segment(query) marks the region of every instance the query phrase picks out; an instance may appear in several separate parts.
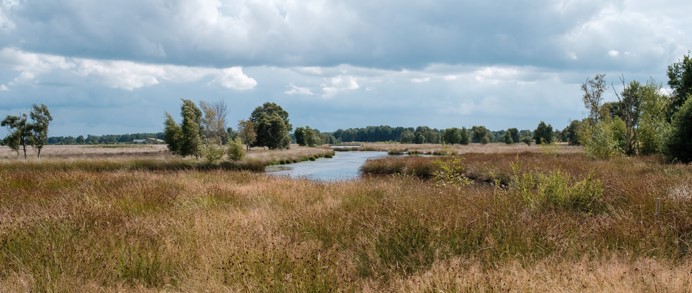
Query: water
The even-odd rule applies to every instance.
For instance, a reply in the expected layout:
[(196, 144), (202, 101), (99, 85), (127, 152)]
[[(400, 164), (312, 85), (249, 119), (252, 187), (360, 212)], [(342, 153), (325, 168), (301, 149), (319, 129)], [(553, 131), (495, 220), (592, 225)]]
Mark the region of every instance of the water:
[(339, 181), (359, 178), (359, 169), (367, 159), (387, 156), (387, 152), (367, 152), (353, 151), (351, 152), (336, 152), (334, 157), (330, 159), (322, 158), (312, 161), (308, 161), (285, 165), (267, 167), (266, 171), (270, 174), (280, 176), (288, 176), (294, 178), (305, 178), (322, 181)]

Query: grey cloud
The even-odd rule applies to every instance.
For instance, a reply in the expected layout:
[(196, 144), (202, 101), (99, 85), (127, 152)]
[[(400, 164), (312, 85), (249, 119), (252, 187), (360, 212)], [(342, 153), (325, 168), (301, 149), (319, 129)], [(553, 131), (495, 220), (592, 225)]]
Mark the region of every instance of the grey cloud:
[[(278, 0), (266, 1), (182, 1), (95, 1), (49, 0), (45, 1), (26, 1), (4, 13), (16, 27), (4, 33), (3, 45), (16, 47), (26, 50), (68, 56), (216, 67), (265, 65), (276, 66), (330, 66), (348, 64), (365, 67), (396, 68), (421, 68), (434, 63), (528, 65), (549, 67), (572, 66), (594, 66), (607, 59), (595, 57), (593, 61), (586, 60), (593, 52), (592, 46), (600, 47), (607, 36), (617, 43), (623, 36), (620, 28), (638, 20), (616, 20), (614, 32), (608, 27), (594, 37), (579, 37), (589, 22), (598, 22), (604, 11), (622, 12), (631, 7), (644, 9), (623, 0), (597, 1), (544, 0), (536, 1), (331, 1), (309, 0), (299, 2)], [(660, 49), (660, 38), (642, 39), (653, 53), (642, 52), (640, 58), (663, 58), (673, 44)], [(604, 65), (626, 67), (629, 63), (608, 62)], [(630, 31), (637, 36), (649, 33), (651, 29), (642, 32)], [(569, 58), (575, 54), (580, 58), (577, 64)]]

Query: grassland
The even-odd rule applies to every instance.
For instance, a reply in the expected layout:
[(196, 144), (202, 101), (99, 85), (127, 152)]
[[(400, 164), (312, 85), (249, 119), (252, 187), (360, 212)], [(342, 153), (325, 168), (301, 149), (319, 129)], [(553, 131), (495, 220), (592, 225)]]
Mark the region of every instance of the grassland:
[[(329, 183), (273, 177), (260, 173), (209, 168), (134, 168), (139, 159), (53, 159), (27, 163), (8, 160), (0, 164), (0, 291), (206, 291), (383, 291), (531, 291), (692, 292), (692, 166), (662, 165), (655, 157), (593, 161), (576, 151), (563, 152), (538, 148), (527, 152), (465, 153), (458, 162), (449, 158), (401, 157), (369, 162), (367, 167), (380, 172), (361, 180)], [(283, 153), (256, 151), (255, 157), (263, 162), (292, 161), (299, 149)], [(445, 167), (473, 180), (464, 184), (436, 180)], [(94, 165), (116, 161), (119, 168), (89, 168), (82, 165), (86, 161)], [(44, 166), (63, 163), (61, 168)]]

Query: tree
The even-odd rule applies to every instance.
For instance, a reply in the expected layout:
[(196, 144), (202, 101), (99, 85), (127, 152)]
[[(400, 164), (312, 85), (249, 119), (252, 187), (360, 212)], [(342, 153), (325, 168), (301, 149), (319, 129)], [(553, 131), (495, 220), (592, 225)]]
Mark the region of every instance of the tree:
[(534, 138), (536, 144), (551, 144), (553, 141), (553, 129), (551, 125), (545, 123), (545, 122), (541, 121), (538, 125), (536, 131), (535, 129), (534, 134), (533, 138)]
[(641, 90), (642, 98), (640, 109), (641, 113), (639, 129), (640, 154), (646, 154), (663, 153), (664, 147), (671, 127), (667, 117), (670, 101), (669, 97), (660, 93), (661, 84), (650, 80)]
[(294, 132), (294, 136), (296, 140), (296, 143), (301, 146), (305, 146), (306, 144), (305, 140), (306, 134), (306, 129), (303, 127), (297, 127), (295, 131)]
[(565, 141), (570, 145), (578, 145), (580, 144), (578, 136), (580, 125), (581, 127), (581, 122), (578, 120), (572, 120), (568, 126), (562, 131), (562, 135)]
[(597, 74), (591, 79), (587, 79), (581, 86), (582, 91), (584, 92), (583, 101), (586, 107), (589, 111), (589, 118), (593, 124), (594, 123), (600, 120), (600, 114), (599, 112), (601, 103), (603, 99), (602, 95), (605, 91), (606, 87), (605, 74)]
[(692, 99), (688, 96), (687, 100), (679, 109), (673, 117), (672, 124), (672, 130), (666, 146), (666, 153), (670, 159), (684, 163), (688, 163), (692, 162)]
[(290, 145), (290, 139), (289, 132), (293, 129), (288, 118), (288, 113), (278, 105), (274, 103), (267, 102), (261, 106), (257, 107), (252, 113), (249, 120), (253, 122), (257, 136), (255, 143), (256, 146), (264, 146), (270, 149), (288, 149)]
[(32, 122), (30, 126), (31, 134), (30, 139), (32, 147), (37, 150), (37, 156), (40, 160), (41, 149), (47, 144), (48, 136), (48, 128), (50, 123), (53, 119), (46, 105), (43, 104), (39, 105), (34, 104), (30, 113), (30, 115)]
[(443, 141), (448, 144), (454, 145), (456, 143), (460, 143), (461, 139), (461, 131), (457, 128), (449, 128), (444, 130), (443, 137)]
[(425, 137), (423, 133), (424, 132), (416, 131), (414, 134), (414, 139), (413, 143), (418, 144), (422, 144), (426, 142)]
[(667, 74), (669, 79), (668, 84), (673, 91), (671, 98), (670, 107), (668, 111), (668, 116), (669, 120), (672, 120), (673, 116), (692, 94), (692, 58), (688, 55), (684, 55), (682, 60), (668, 66)]
[(238, 123), (238, 136), (244, 143), (247, 147), (247, 150), (249, 150), (251, 145), (253, 145), (256, 140), (256, 136), (254, 123), (250, 120), (240, 120)]
[(7, 146), (12, 150), (16, 152), (17, 159), (19, 156), (19, 152), (21, 144), (20, 141), (21, 141), (20, 136), (20, 132), (14, 131), (4, 138), (0, 144), (1, 145), (5, 145)]
[(205, 142), (219, 145), (223, 143), (223, 141), (227, 140), (226, 123), (225, 119), (227, 114), (227, 105), (222, 100), (213, 104), (210, 104), (201, 100), (200, 105), (201, 111), (205, 114), (201, 121), (204, 129), (203, 135), (204, 133)]
[(412, 130), (408, 129), (405, 129), (401, 134), (400, 142), (403, 144), (408, 144), (413, 143), (415, 138), (414, 133)]
[(202, 147), (202, 138), (201, 134), (202, 130), (201, 126), (202, 112), (192, 101), (183, 99), (183, 104), (181, 108), (181, 114), (183, 119), (181, 127), (182, 139), (179, 152), (183, 157), (190, 155), (200, 158)]
[(482, 145), (486, 145), (486, 144), (490, 143), (490, 138), (488, 134), (486, 134), (481, 138), (480, 142)]
[(296, 139), (296, 143), (302, 146), (307, 146), (312, 147), (321, 144), (321, 139), (319, 131), (315, 129), (311, 129), (311, 128), (307, 126), (305, 127), (299, 127), (295, 129), (294, 135)]
[(471, 142), (476, 143), (481, 143), (483, 138), (483, 137), (487, 136), (489, 141), (490, 137), (490, 131), (484, 126), (473, 126), (471, 129)]
[(20, 147), (22, 148), (25, 160), (27, 156), (26, 150), (27, 146), (30, 142), (32, 132), (31, 131), (31, 125), (28, 123), (26, 114), (21, 114), (16, 116), (12, 115), (8, 115), (5, 119), (0, 122), (0, 126), (7, 127), (10, 133), (3, 139), (4, 143), (17, 153), (17, 156), (19, 156), (19, 151)]
[(464, 127), (463, 126), (460, 132), (461, 132), (460, 144), (464, 145), (468, 145), (469, 143), (469, 134), (468, 130)]
[(520, 137), (519, 132), (517, 128), (509, 128), (507, 131), (510, 133), (513, 143), (519, 143), (520, 141)]
[(623, 77), (620, 78), (624, 88), (622, 94), (618, 94), (613, 85), (613, 89), (619, 101), (617, 114), (623, 121), (625, 125), (625, 133), (623, 151), (628, 155), (632, 155), (636, 153), (636, 145), (637, 133), (636, 129), (639, 123), (640, 109), (643, 93), (643, 88), (639, 82), (635, 81), (630, 82), (627, 86)]
[(513, 142), (511, 134), (508, 130), (506, 133), (505, 131), (504, 138), (504, 142), (509, 145), (513, 144)]
[(306, 132), (305, 143), (307, 146), (312, 147), (317, 146), (322, 144), (322, 140), (321, 139), (319, 130), (315, 129), (311, 129), (310, 127), (306, 127)]

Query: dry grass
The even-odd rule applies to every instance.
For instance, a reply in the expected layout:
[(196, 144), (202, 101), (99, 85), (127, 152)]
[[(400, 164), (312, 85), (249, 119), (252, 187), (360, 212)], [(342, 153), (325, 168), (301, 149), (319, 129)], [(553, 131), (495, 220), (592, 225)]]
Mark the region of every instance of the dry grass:
[[(77, 159), (81, 160), (86, 159), (154, 159), (165, 160), (178, 158), (167, 151), (167, 145), (135, 144), (116, 144), (112, 145), (48, 145), (44, 147), (41, 154), (43, 159)], [(252, 148), (247, 154), (247, 158), (263, 161), (270, 161), (279, 158), (299, 158), (325, 154), (330, 153), (329, 149), (303, 147), (296, 145), (291, 145), (290, 150), (271, 151), (258, 147)], [(0, 161), (12, 161), (18, 158), (16, 153), (6, 146), (0, 146)], [(27, 155), (30, 161), (37, 160), (35, 151), (31, 147), (27, 147)], [(23, 154), (20, 150), (20, 158), (23, 158)]]
[[(603, 183), (603, 211), (592, 213), (568, 209), (535, 209), (511, 190), (484, 184), (461, 186), (441, 186), (432, 181), (399, 175), (336, 183), (323, 183), (274, 177), (256, 173), (215, 170), (109, 170), (35, 168), (29, 171), (0, 165), (0, 291), (242, 291), (506, 291), (691, 291), (692, 200), (689, 196), (692, 166), (662, 165), (651, 159), (624, 159), (607, 162), (592, 161), (575, 154), (548, 155), (536, 152), (516, 154), (480, 154), (463, 156), (466, 170), (487, 176), (511, 175), (513, 161), (520, 173), (561, 171), (576, 179), (591, 174)], [(274, 160), (272, 152), (263, 155)]]
[(540, 153), (553, 152), (563, 154), (574, 154), (583, 152), (582, 147), (578, 146), (570, 146), (566, 144), (557, 144), (548, 146), (534, 145), (528, 146), (524, 143), (509, 145), (502, 143), (492, 143), (485, 145), (474, 143), (467, 145), (415, 144), (383, 143), (363, 143), (359, 150), (372, 151), (397, 151), (416, 152), (422, 154), (499, 154), (512, 154), (525, 152)]

